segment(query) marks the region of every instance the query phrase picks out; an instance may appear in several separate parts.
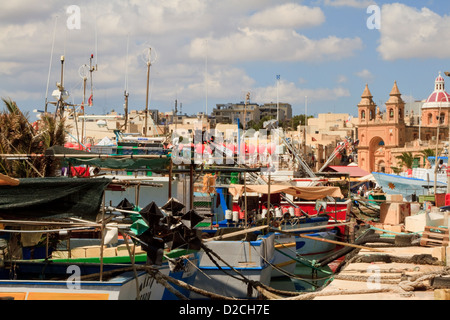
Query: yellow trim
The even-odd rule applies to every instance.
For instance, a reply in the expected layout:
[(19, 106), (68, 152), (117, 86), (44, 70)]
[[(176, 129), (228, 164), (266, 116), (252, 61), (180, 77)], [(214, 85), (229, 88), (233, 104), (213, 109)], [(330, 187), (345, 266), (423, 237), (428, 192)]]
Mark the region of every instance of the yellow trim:
[(291, 243), (280, 244), (276, 244), (275, 247), (277, 249), (288, 248), (296, 246), (296, 243), (295, 242), (291, 242)]
[(16, 292), (10, 293), (6, 292), (2, 292), (1, 294), (0, 292), (0, 297), (4, 298), (8, 297), (12, 297), (15, 300), (25, 300), (26, 294), (27, 293), (20, 292)]
[(275, 265), (276, 267), (281, 268), (288, 265), (292, 264), (296, 262), (295, 260), (291, 260), (281, 263)]
[(82, 293), (66, 293), (46, 292), (30, 292), (28, 295), (28, 300), (108, 300), (110, 294), (104, 294)]

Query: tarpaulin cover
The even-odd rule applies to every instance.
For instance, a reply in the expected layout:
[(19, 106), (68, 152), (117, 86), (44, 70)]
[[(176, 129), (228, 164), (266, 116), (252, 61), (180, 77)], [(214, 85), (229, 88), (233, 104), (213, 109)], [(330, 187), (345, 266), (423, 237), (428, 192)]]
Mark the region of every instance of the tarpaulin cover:
[(46, 155), (61, 156), (65, 156), (61, 159), (62, 163), (62, 166), (79, 166), (84, 165), (103, 168), (116, 169), (116, 170), (123, 169), (138, 169), (144, 167), (148, 167), (154, 170), (163, 170), (168, 168), (171, 160), (170, 157), (154, 158), (145, 158), (137, 156), (134, 158), (132, 157), (122, 158), (118, 156), (108, 155), (104, 155), (66, 148), (59, 146), (54, 146), (46, 150)]
[[(317, 200), (322, 199), (328, 196), (338, 198), (342, 198), (344, 197), (339, 187), (302, 187), (283, 185), (270, 185), (270, 193), (273, 194), (280, 193), (284, 193), (298, 197), (305, 200)], [(229, 190), (233, 196), (241, 196), (245, 192), (251, 192), (263, 194), (269, 194), (269, 185), (247, 185), (245, 190), (243, 185), (233, 185)]]
[(91, 158), (84, 158), (68, 157), (63, 159), (63, 165), (68, 165), (77, 166), (84, 165), (103, 168), (116, 169), (116, 170), (123, 169), (138, 169), (143, 167), (147, 167), (155, 171), (159, 170), (163, 170), (168, 168), (171, 160), (170, 158), (153, 158), (149, 159), (141, 158), (129, 158), (95, 157)]
[(111, 180), (103, 178), (99, 179), (63, 178), (35, 178), (19, 179), (20, 182), (18, 186), (0, 186), (0, 217), (10, 219), (19, 219), (26, 218), (41, 219), (58, 218), (79, 217), (87, 220), (94, 221), (100, 209), (104, 190)]

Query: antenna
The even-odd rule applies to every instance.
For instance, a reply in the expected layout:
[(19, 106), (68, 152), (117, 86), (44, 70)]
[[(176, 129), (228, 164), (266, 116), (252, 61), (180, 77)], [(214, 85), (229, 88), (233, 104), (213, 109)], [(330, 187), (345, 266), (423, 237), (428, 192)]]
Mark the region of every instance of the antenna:
[(147, 136), (148, 126), (148, 113), (149, 97), (150, 75), (150, 68), (153, 63), (156, 62), (157, 56), (156, 51), (154, 50), (149, 46), (148, 48), (144, 49), (142, 57), (143, 61), (146, 63), (147, 67), (147, 86), (146, 99), (145, 116), (144, 131), (143, 129), (144, 136)]
[(127, 131), (128, 117), (128, 99), (129, 95), (128, 90), (128, 66), (129, 46), (129, 36), (128, 34), (127, 41), (127, 47), (126, 64), (125, 85), (124, 92), (125, 102), (124, 107), (125, 115), (125, 119), (124, 128), (125, 132)]
[(208, 40), (205, 40), (206, 51), (205, 64), (205, 94), (206, 98), (205, 105), (205, 114), (207, 118), (208, 110)]
[(97, 18), (96, 16), (95, 23), (95, 71), (98, 71), (98, 33), (97, 22)]
[(97, 70), (96, 69), (93, 65), (94, 54), (91, 54), (90, 61), (89, 71), (90, 73), (90, 80), (91, 94), (88, 101), (89, 106), (92, 106), (93, 104), (93, 72)]
[(45, 107), (45, 113), (47, 113), (48, 99), (48, 94), (50, 78), (52, 62), (53, 58), (53, 54), (55, 41), (56, 31), (58, 16), (56, 16), (55, 21), (54, 29), (53, 34), (52, 46), (50, 58), (49, 68), (47, 84), (46, 90)]
[[(88, 65), (84, 64), (79, 69), (79, 74), (83, 81), (83, 92), (82, 109), (82, 113), (84, 117), (85, 114), (86, 85), (90, 70), (90, 68)], [(83, 119), (81, 133), (81, 142), (84, 143), (85, 125), (85, 119), (83, 116)], [(76, 118), (76, 111), (75, 113), (75, 117), (76, 125), (78, 122)], [(78, 126), (77, 128), (77, 135), (78, 133)]]

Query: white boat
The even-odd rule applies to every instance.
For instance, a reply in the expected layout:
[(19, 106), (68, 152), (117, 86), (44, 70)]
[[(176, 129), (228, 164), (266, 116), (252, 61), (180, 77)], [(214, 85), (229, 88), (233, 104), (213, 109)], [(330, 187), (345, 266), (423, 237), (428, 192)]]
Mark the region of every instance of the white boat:
[[(200, 258), (199, 267), (194, 284), (195, 287), (217, 294), (225, 296), (246, 299), (256, 299), (260, 296), (257, 290), (253, 290), (248, 297), (248, 284), (242, 280), (241, 274), (248, 280), (257, 281), (266, 285), (270, 284), (272, 266), (274, 255), (274, 233), (267, 234), (269, 235), (260, 236), (254, 241), (226, 240), (214, 240), (205, 242), (206, 246), (222, 258), (226, 263), (215, 258), (216, 264), (204, 251)], [(192, 292), (191, 299), (205, 299), (205, 297)]]
[[(424, 195), (429, 194), (430, 190), (434, 189), (435, 181), (435, 157), (427, 157), (431, 165), (431, 168), (414, 168), (408, 172), (403, 172), (397, 175), (395, 174), (389, 174), (378, 172), (372, 172), (373, 177), (375, 178), (377, 183), (383, 190), (386, 194), (402, 194), (405, 201), (411, 201), (414, 196)], [(439, 157), (438, 160), (440, 168), (438, 170), (436, 174), (436, 190), (443, 189), (444, 194), (447, 186), (447, 173), (448, 157)]]
[[(122, 257), (105, 257), (103, 267), (105, 275), (101, 282), (97, 273), (100, 267), (99, 261), (91, 262), (93, 258), (83, 259), (57, 259), (46, 261), (20, 261), (14, 262), (19, 271), (14, 275), (14, 279), (9, 279), (5, 271), (0, 271), (0, 298), (19, 300), (177, 300), (176, 296), (159, 283), (145, 271), (139, 271), (135, 274), (133, 270), (129, 270), (131, 266), (129, 256)], [(195, 266), (198, 262), (198, 257), (196, 253), (189, 253), (182, 256), (191, 262), (184, 261), (183, 269), (172, 271), (167, 259), (161, 266), (151, 266), (163, 274), (189, 284), (193, 283), (197, 270)], [(147, 259), (147, 254), (136, 255), (136, 266), (142, 266)], [(176, 290), (188, 297), (191, 292), (175, 286)], [(82, 280), (81, 275), (85, 276), (94, 275), (90, 280)], [(115, 272), (110, 278), (106, 275)], [(45, 276), (45, 279), (39, 279), (39, 277)], [(45, 274), (39, 274), (45, 270)]]

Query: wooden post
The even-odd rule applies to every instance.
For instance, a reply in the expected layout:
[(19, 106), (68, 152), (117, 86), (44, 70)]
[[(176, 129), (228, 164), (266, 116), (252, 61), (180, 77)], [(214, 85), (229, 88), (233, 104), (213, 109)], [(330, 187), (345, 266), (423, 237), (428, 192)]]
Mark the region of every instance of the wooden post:
[(104, 250), (105, 230), (105, 192), (103, 192), (102, 209), (102, 218), (101, 233), (101, 237), (100, 258), (100, 281), (102, 281), (103, 273), (103, 258)]
[(193, 195), (194, 185), (193, 168), (194, 164), (191, 163), (190, 168), (190, 194), (189, 192), (190, 200), (190, 210), (193, 210), (194, 206), (194, 202)]
[(271, 174), (269, 170), (268, 181), (268, 199), (267, 201), (268, 205), (266, 217), (267, 217), (267, 225), (270, 225), (270, 218), (269, 220), (270, 214), (270, 194), (271, 178)]
[(168, 194), (168, 199), (170, 200), (172, 197), (172, 186), (173, 170), (173, 163), (171, 158), (169, 166), (169, 177)]
[(71, 246), (70, 241), (71, 233), (72, 232), (68, 231), (67, 247), (68, 253), (68, 258), (70, 259), (72, 257), (71, 254)]
[(140, 292), (138, 276), (135, 263), (135, 246), (133, 246), (133, 253), (131, 250), (128, 242), (128, 238), (126, 234), (121, 232), (121, 234), (125, 242), (130, 259), (135, 277), (136, 287), (137, 300), (139, 300), (140, 296)]
[(49, 256), (49, 233), (46, 233), (46, 256), (45, 260), (48, 260)]
[(246, 183), (246, 172), (244, 172), (244, 183), (245, 199), (244, 213), (245, 215), (245, 228), (249, 227), (248, 226), (248, 219), (247, 204), (247, 200)]

